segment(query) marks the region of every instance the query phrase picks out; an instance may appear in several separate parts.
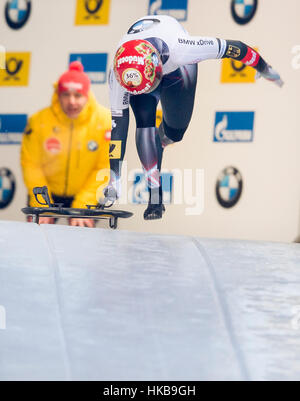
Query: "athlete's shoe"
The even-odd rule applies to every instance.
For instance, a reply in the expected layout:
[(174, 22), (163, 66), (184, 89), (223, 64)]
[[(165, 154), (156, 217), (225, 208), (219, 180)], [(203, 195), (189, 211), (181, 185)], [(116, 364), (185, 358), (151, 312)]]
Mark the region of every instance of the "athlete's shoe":
[(162, 218), (162, 215), (165, 211), (165, 206), (162, 204), (149, 204), (147, 208), (144, 213), (144, 219), (147, 220), (154, 220)]
[(144, 213), (144, 219), (147, 220), (154, 220), (162, 218), (162, 214), (165, 212), (165, 208), (163, 204), (163, 199), (162, 188), (161, 186), (157, 188), (153, 188), (149, 189), (149, 201), (148, 206)]

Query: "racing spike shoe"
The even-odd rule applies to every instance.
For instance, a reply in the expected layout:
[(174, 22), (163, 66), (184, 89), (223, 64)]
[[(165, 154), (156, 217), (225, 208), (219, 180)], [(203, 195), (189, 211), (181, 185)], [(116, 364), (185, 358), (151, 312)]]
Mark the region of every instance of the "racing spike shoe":
[(165, 212), (165, 208), (162, 202), (163, 202), (162, 197), (162, 188), (161, 186), (157, 188), (153, 188), (149, 189), (149, 201), (148, 206), (144, 213), (144, 219), (147, 220), (153, 220), (162, 218), (162, 214)]
[(163, 204), (154, 205), (150, 203), (144, 213), (144, 219), (147, 220), (154, 220), (162, 218), (162, 214), (165, 212), (165, 208)]

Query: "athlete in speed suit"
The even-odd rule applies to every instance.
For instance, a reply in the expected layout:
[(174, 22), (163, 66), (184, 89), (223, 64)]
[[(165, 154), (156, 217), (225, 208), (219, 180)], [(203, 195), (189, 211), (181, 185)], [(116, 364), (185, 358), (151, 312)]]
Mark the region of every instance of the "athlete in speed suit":
[[(163, 150), (167, 145), (181, 141), (187, 129), (191, 119), (193, 110), (197, 80), (197, 63), (209, 59), (230, 58), (241, 62), (257, 70), (257, 76), (261, 76), (281, 87), (283, 83), (279, 75), (271, 66), (266, 63), (259, 53), (247, 45), (239, 41), (227, 40), (211, 37), (190, 36), (177, 20), (169, 16), (146, 16), (134, 23), (120, 42), (114, 58), (114, 62), (110, 77), (110, 91), (112, 118), (112, 130), (111, 139), (115, 145), (120, 147), (120, 158), (110, 160), (111, 176), (109, 184), (105, 191), (105, 196), (114, 202), (120, 195), (121, 164), (125, 153), (129, 120), (129, 104), (133, 110), (136, 121), (136, 144), (139, 157), (143, 167), (149, 190), (149, 204), (144, 213), (144, 219), (148, 220), (161, 218), (164, 211), (160, 174)], [(156, 108), (160, 99), (163, 112), (163, 120), (157, 131), (155, 127)]]

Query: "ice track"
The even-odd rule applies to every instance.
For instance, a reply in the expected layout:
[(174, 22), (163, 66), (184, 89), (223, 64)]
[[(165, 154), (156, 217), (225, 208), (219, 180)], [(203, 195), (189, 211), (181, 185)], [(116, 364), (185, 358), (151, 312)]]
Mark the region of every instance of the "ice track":
[(206, 239), (182, 236), (165, 236), (99, 229), (87, 229), (62, 226), (50, 226), (1, 221), (0, 226), (0, 380), (31, 379), (88, 380), (300, 380), (300, 244), (287, 244)]

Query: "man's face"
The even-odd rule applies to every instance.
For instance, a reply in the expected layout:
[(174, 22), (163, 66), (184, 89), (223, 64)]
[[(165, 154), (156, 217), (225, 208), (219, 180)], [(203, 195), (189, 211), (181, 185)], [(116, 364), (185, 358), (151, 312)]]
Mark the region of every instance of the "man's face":
[(62, 108), (64, 112), (68, 117), (72, 119), (76, 119), (79, 115), (80, 113), (83, 109), (87, 102), (88, 98), (84, 95), (75, 91), (65, 91), (59, 94), (59, 100)]

